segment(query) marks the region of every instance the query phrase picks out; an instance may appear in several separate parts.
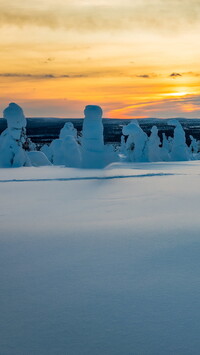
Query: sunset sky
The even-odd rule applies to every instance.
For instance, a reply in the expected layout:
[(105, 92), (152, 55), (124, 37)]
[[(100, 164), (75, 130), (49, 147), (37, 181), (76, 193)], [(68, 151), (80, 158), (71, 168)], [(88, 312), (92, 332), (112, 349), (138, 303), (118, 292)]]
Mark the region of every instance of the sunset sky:
[(171, 117), (200, 117), (200, 0), (194, 0), (33, 0), (0, 0), (0, 45), (1, 49), (0, 70), (0, 106), (1, 112), (9, 102), (15, 102), (22, 106), (27, 116), (82, 117), (84, 106), (88, 104), (101, 105), (104, 111), (104, 117), (114, 118)]

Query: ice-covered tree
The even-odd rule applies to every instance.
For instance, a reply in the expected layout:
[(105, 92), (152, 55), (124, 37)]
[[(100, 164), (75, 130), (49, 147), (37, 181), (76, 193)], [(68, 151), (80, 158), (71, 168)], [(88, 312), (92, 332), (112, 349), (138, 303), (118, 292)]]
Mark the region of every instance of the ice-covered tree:
[(77, 142), (77, 128), (76, 130), (72, 122), (66, 122), (62, 129), (60, 130), (59, 139), (64, 139), (68, 136), (70, 136), (74, 137)]
[(147, 137), (146, 133), (142, 130), (137, 121), (138, 120), (134, 120), (126, 126), (124, 126), (122, 132), (124, 136), (128, 136), (128, 137), (125, 144), (125, 147), (123, 143), (123, 153), (126, 157), (128, 161), (134, 162), (138, 162), (147, 161), (147, 156), (146, 145), (148, 137)]
[(161, 144), (160, 139), (158, 135), (158, 128), (155, 126), (153, 126), (151, 130), (151, 134), (147, 142), (147, 147), (148, 161), (152, 162), (161, 161), (162, 161), (162, 152), (160, 146)]
[(26, 140), (26, 130), (25, 132), (26, 124), (26, 119), (23, 112), (22, 108), (18, 105), (14, 103), (10, 103), (8, 107), (4, 110), (3, 115), (7, 122), (7, 129), (1, 134), (0, 139), (0, 167), (11, 167), (30, 166), (31, 164), (30, 160), (26, 152), (23, 148), (23, 144), (25, 144)]
[(60, 132), (59, 139), (56, 139), (51, 143), (49, 147), (46, 145), (42, 148), (42, 152), (45, 153), (49, 160), (55, 165), (64, 165), (70, 167), (80, 167), (81, 165), (81, 154), (79, 145), (77, 141), (77, 130), (76, 130), (71, 122), (67, 122), (61, 130)]
[(26, 119), (23, 112), (22, 108), (18, 105), (14, 103), (10, 103), (8, 107), (4, 110), (3, 115), (7, 122), (7, 129), (1, 134), (0, 139), (0, 167), (10, 167), (33, 166), (50, 165), (50, 163), (45, 155), (41, 152), (33, 151), (35, 148), (35, 144), (27, 137), (26, 132)]
[(101, 106), (89, 105), (85, 107), (84, 113), (85, 117), (83, 123), (82, 138), (81, 143), (82, 147), (83, 167), (86, 168), (101, 168), (106, 165), (105, 158), (104, 140), (103, 131), (102, 115), (102, 111)]
[(189, 149), (190, 153), (193, 158), (195, 158), (195, 156), (198, 152), (198, 141), (191, 135), (190, 134), (191, 145), (190, 143)]
[(185, 133), (182, 127), (182, 126), (178, 120), (171, 120), (170, 119), (169, 124), (175, 126), (174, 133), (174, 137), (172, 143), (171, 151), (170, 156), (172, 161), (185, 161), (190, 160), (189, 150), (186, 143)]
[(162, 142), (161, 153), (162, 161), (169, 161), (170, 159), (170, 154), (171, 148), (169, 139), (167, 138), (165, 133), (163, 133), (162, 136)]

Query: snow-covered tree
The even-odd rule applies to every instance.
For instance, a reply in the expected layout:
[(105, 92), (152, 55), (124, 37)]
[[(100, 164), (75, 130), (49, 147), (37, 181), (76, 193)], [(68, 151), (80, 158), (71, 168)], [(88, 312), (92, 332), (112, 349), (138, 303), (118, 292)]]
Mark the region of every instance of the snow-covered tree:
[(146, 143), (147, 143), (148, 138), (146, 134), (141, 128), (138, 123), (137, 120), (134, 120), (126, 126), (124, 126), (122, 132), (124, 136), (128, 136), (124, 147), (123, 139), (122, 141), (123, 145), (123, 153), (127, 158), (128, 161), (134, 162), (138, 162), (147, 161)]
[(81, 154), (79, 145), (77, 141), (77, 130), (76, 130), (71, 122), (67, 123), (66, 122), (63, 128), (62, 128), (60, 132), (59, 139), (55, 139), (50, 145), (49, 148), (47, 145), (43, 146), (42, 151), (54, 165), (64, 165), (70, 167), (80, 167), (81, 165)]
[(178, 120), (171, 120), (170, 119), (169, 124), (175, 126), (174, 133), (174, 137), (172, 143), (171, 151), (170, 156), (172, 161), (185, 161), (190, 160), (189, 150), (186, 143), (185, 133), (182, 127), (182, 126)]
[(198, 141), (191, 135), (190, 134), (191, 145), (190, 143), (189, 149), (191, 156), (192, 157), (196, 158), (195, 157), (195, 156), (198, 152)]
[(161, 153), (162, 161), (168, 161), (170, 160), (170, 156), (171, 146), (170, 139), (167, 138), (165, 133), (163, 133), (162, 136), (162, 142)]
[(102, 115), (102, 111), (101, 106), (89, 105), (85, 107), (84, 113), (85, 117), (83, 122), (83, 126), (81, 144), (82, 148), (83, 166), (85, 168), (101, 168), (106, 165), (105, 160), (105, 155), (103, 130)]
[(161, 144), (160, 139), (158, 135), (158, 128), (155, 126), (153, 126), (151, 130), (151, 134), (147, 142), (147, 147), (148, 161), (152, 162), (161, 161), (162, 161), (162, 152), (160, 146)]
[(26, 119), (23, 112), (22, 108), (18, 105), (14, 103), (10, 103), (8, 107), (4, 110), (3, 115), (7, 122), (7, 129), (1, 134), (0, 139), (0, 167), (11, 167), (32, 166), (51, 165), (49, 161), (45, 155), (41, 152), (33, 151), (35, 148), (35, 144), (27, 137), (26, 132)]
[(14, 103), (10, 103), (8, 107), (4, 110), (3, 115), (7, 122), (7, 129), (1, 134), (0, 139), (0, 167), (11, 167), (30, 166), (31, 164), (30, 160), (28, 156), (23, 147), (26, 141), (26, 133), (25, 129), (26, 125), (26, 119), (23, 112), (22, 108), (18, 105)]

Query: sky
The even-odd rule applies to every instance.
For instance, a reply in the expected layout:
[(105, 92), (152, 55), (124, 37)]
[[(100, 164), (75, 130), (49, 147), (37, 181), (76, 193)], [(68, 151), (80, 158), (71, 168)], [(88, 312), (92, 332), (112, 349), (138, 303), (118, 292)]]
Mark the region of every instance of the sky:
[(57, 0), (0, 0), (0, 107), (1, 113), (10, 101), (22, 106), (27, 117), (36, 116), (82, 118), (85, 105), (92, 104), (100, 105), (104, 112), (104, 117), (113, 118), (177, 117), (200, 118), (200, 0)]

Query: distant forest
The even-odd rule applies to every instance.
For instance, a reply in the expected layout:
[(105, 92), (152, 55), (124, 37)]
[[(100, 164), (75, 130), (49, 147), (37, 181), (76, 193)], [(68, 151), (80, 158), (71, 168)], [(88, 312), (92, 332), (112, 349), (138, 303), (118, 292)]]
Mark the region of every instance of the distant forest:
[[(72, 122), (77, 130), (79, 135), (81, 134), (83, 119), (70, 119), (48, 118), (27, 118), (27, 134), (30, 139), (35, 143), (41, 146), (46, 143), (48, 144), (53, 140), (59, 137), (59, 132), (63, 127), (66, 122)], [(106, 144), (112, 143), (115, 144), (120, 143), (122, 132), (122, 127), (130, 122), (132, 120), (120, 119), (103, 119), (104, 129), (104, 139)], [(174, 127), (168, 124), (169, 119), (138, 119), (139, 124), (148, 136), (150, 135), (150, 131), (153, 125), (157, 126), (159, 131), (159, 135), (162, 141), (162, 133), (165, 133), (167, 137), (169, 136), (173, 136)], [(184, 119), (180, 118), (179, 120), (183, 127), (186, 135), (187, 144), (190, 144), (190, 135), (192, 135), (195, 139), (200, 140), (200, 119)], [(7, 125), (6, 120), (0, 118), (0, 133), (6, 129)]]

